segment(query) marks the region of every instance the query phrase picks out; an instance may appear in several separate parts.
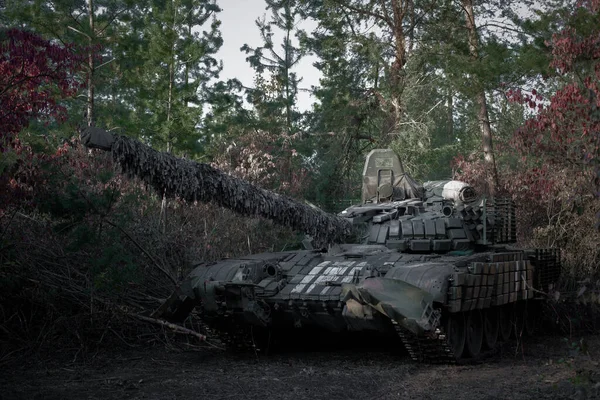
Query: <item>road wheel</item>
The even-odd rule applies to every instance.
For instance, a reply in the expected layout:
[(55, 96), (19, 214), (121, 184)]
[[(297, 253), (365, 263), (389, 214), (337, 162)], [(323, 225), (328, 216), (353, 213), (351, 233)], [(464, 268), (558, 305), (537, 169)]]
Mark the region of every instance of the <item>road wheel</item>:
[(483, 340), (483, 319), (480, 310), (473, 310), (467, 313), (466, 322), (466, 330), (465, 353), (466, 356), (474, 358), (480, 354)]
[(492, 349), (496, 346), (498, 338), (499, 332), (499, 323), (498, 312), (496, 308), (489, 308), (483, 311), (483, 328), (484, 332), (483, 341), (484, 348), (488, 349)]
[(445, 326), (445, 330), (448, 342), (449, 345), (456, 359), (459, 359), (462, 355), (465, 345), (466, 332), (465, 327), (465, 322), (464, 313), (452, 313), (448, 315)]

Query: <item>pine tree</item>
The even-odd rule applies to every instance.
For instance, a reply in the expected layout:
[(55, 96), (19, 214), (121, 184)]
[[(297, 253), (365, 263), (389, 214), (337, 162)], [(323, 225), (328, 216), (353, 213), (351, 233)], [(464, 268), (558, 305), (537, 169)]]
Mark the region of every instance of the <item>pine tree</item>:
[(145, 16), (136, 57), (143, 61), (136, 72), (129, 75), (130, 83), (137, 91), (133, 104), (142, 127), (140, 135), (156, 148), (193, 154), (199, 150), (200, 131), (198, 126), (201, 120), (203, 102), (201, 95), (212, 78), (217, 77), (221, 67), (214, 56), (222, 44), (222, 38), (218, 29), (220, 24), (216, 16), (220, 9), (214, 0), (157, 0), (152, 3), (149, 11)]
[[(290, 134), (297, 130), (300, 116), (296, 108), (298, 86), (301, 80), (293, 70), (306, 53), (302, 47), (295, 44), (293, 37), (297, 37), (303, 33), (296, 27), (305, 17), (304, 11), (297, 0), (266, 0), (267, 8), (271, 13), (269, 21), (264, 17), (256, 20), (256, 24), (259, 30), (263, 45), (259, 47), (253, 48), (246, 44), (240, 49), (249, 55), (246, 59), (255, 70), (257, 75), (255, 85), (249, 92), (249, 100), (255, 106), (259, 119), (275, 116), (282, 118), (281, 126), (284, 132)], [(283, 33), (283, 39), (279, 50), (277, 49), (274, 40), (275, 33)], [(277, 129), (278, 121), (272, 121), (266, 128)]]

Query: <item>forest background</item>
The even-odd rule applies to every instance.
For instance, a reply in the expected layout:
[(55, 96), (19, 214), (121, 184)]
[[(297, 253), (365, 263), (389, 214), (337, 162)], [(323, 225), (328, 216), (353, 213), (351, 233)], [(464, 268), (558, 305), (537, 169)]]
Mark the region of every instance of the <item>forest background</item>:
[[(264, 220), (247, 218), (209, 204), (187, 204), (147, 190), (138, 181), (118, 174), (107, 156), (80, 147), (78, 131), (92, 125), (136, 138), (158, 150), (212, 165), (267, 189), (302, 199), (334, 213), (359, 200), (362, 163), (370, 149), (390, 147), (398, 152), (407, 171), (419, 180), (463, 179), (488, 195), (511, 195), (518, 207), (520, 245), (562, 248), (565, 277), (593, 284), (600, 260), (599, 203), (600, 83), (600, 0), (487, 1), (460, 0), (265, 0), (265, 17), (255, 22), (263, 44), (240, 48), (255, 72), (253, 85), (243, 85), (238, 79), (221, 80), (217, 53), (223, 44), (219, 0), (5, 0), (0, 6), (0, 342), (0, 361), (19, 353), (42, 350), (62, 339), (75, 353), (112, 339), (127, 343), (137, 329), (132, 317), (158, 306), (197, 260), (208, 261), (250, 253), (298, 248), (302, 235)], [(297, 107), (302, 77), (297, 65), (310, 56), (321, 76), (319, 84), (309, 89), (315, 101), (308, 110)]]

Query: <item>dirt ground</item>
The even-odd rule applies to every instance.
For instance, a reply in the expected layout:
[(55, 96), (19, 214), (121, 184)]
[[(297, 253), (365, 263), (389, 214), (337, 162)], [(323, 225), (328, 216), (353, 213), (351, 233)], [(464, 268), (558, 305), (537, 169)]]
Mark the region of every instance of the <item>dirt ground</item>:
[[(600, 358), (600, 336), (589, 336), (577, 345), (560, 337), (545, 337), (527, 344), (517, 351), (514, 346), (504, 348), (500, 354), (477, 364), (454, 366), (438, 366), (416, 365), (401, 351), (390, 351), (388, 343), (351, 345), (289, 347), (266, 356), (250, 353), (233, 353), (210, 349), (187, 351), (167, 350), (163, 347), (99, 353), (85, 361), (73, 361), (70, 356), (24, 360), (3, 366), (0, 375), (0, 399), (281, 399), (478, 399), (575, 399), (596, 398), (577, 373), (582, 363), (593, 363)], [(590, 356), (581, 356), (582, 351)]]

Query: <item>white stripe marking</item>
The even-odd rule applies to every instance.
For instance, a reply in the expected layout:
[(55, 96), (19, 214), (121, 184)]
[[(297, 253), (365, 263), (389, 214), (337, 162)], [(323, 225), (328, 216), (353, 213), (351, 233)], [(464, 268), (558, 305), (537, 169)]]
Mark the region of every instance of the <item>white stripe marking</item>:
[(298, 284), (292, 289), (291, 293), (299, 293), (303, 290), (306, 285), (304, 284)]

